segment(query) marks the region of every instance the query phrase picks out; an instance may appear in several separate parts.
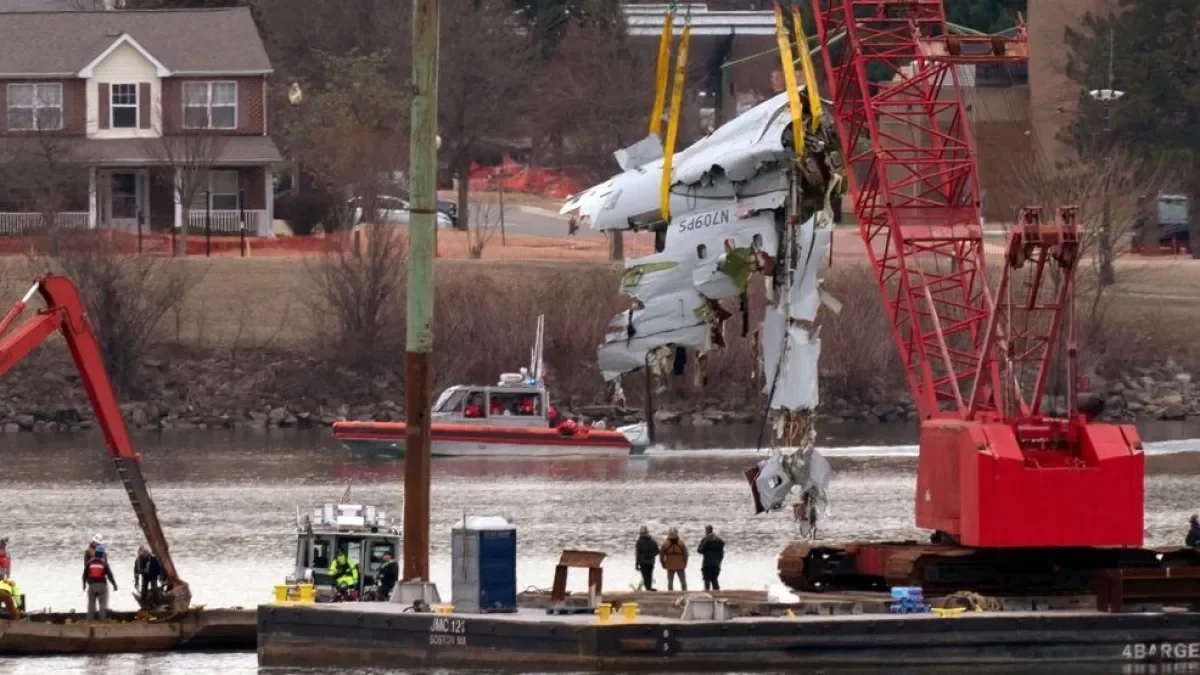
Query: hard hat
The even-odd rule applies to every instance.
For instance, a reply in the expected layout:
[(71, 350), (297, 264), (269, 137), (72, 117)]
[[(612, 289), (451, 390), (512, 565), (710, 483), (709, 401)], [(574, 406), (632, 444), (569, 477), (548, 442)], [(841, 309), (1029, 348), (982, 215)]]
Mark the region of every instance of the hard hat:
[(93, 536), (91, 541), (93, 544), (102, 545), (103, 543), (103, 538), (101, 534), (97, 534)]
[(105, 553), (105, 548), (103, 544), (97, 544), (95, 548), (95, 553), (97, 554), (101, 554)]

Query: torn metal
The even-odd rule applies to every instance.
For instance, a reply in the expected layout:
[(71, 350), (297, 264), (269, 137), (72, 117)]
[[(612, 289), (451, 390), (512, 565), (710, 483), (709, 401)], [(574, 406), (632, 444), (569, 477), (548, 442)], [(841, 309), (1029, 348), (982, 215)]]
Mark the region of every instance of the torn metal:
[[(747, 472), (758, 512), (779, 510), (793, 489), (801, 491), (795, 514), (811, 535), (829, 478), (829, 464), (815, 449), (814, 413), (818, 405), (819, 315), (822, 306), (836, 310), (838, 304), (821, 289), (819, 275), (833, 232), (831, 200), (845, 190), (843, 163), (828, 114), (816, 130), (805, 132), (803, 160), (796, 159), (787, 93), (763, 102), (674, 157), (670, 195), (670, 223), (662, 221), (659, 190), (663, 165), (662, 143), (653, 135), (615, 154), (624, 172), (569, 199), (560, 211), (598, 230), (648, 230), (656, 233), (656, 253), (627, 261), (620, 292), (631, 300), (630, 309), (613, 317), (598, 356), (600, 369), (618, 392), (620, 375), (647, 367), (656, 377), (671, 370), (673, 356), (681, 349), (696, 353), (696, 376), (701, 380), (709, 351), (724, 345), (724, 322), (734, 314), (722, 304), (734, 300), (745, 313), (750, 285), (756, 276), (765, 282), (767, 303), (758, 327), (742, 329), (756, 338), (773, 439), (771, 456)], [(803, 129), (812, 129), (806, 115)]]

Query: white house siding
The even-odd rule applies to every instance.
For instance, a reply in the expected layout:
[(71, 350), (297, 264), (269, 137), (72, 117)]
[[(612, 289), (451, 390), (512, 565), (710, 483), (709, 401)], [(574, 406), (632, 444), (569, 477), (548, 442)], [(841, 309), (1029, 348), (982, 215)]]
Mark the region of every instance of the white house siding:
[[(161, 101), (162, 83), (153, 64), (129, 44), (122, 44), (95, 67), (93, 78), (87, 83), (87, 129), (89, 138), (106, 139), (133, 138), (154, 138), (161, 135), (162, 123)], [(125, 83), (146, 83), (150, 83), (151, 100), (150, 108), (152, 122), (150, 129), (99, 129), (98, 83), (120, 84)]]

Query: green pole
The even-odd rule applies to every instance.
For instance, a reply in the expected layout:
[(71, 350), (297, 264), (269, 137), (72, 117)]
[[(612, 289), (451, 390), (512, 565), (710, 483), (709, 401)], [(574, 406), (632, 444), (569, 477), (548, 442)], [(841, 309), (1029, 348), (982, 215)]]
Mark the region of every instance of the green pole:
[(406, 420), (404, 520), (404, 580), (430, 581), (429, 566), (430, 490), (431, 355), (433, 340), (432, 325), (436, 220), (439, 18), (439, 0), (413, 0), (413, 95), (411, 111), (410, 189), (411, 193), (409, 257), (407, 275)]

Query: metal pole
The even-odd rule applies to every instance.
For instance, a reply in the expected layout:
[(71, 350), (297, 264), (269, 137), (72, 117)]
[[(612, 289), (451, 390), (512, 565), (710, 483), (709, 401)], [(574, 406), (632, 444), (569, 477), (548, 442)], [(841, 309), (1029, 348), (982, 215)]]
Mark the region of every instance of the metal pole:
[(239, 190), (238, 197), (239, 222), (240, 240), (240, 253), (241, 257), (246, 257), (246, 232), (245, 209), (245, 197), (244, 190)]
[(1115, 283), (1115, 271), (1113, 265), (1113, 259), (1111, 224), (1111, 175), (1114, 168), (1114, 159), (1112, 155), (1111, 130), (1111, 113), (1114, 94), (1114, 75), (1113, 70), (1114, 48), (1114, 33), (1110, 25), (1109, 36), (1108, 94), (1103, 101), (1105, 112), (1104, 131), (1105, 137), (1104, 144), (1107, 157), (1100, 167), (1106, 172), (1102, 220), (1098, 244), (1100, 260), (1099, 283), (1101, 287), (1107, 287)]
[(205, 227), (206, 249), (206, 257), (211, 257), (211, 191), (206, 191), (206, 210)]
[(506, 245), (505, 218), (504, 191), (505, 189), (502, 177), (499, 187), (499, 198), (500, 220), (500, 229), (502, 240), (502, 247)]
[(413, 96), (411, 110), (410, 172), (411, 176), (410, 244), (407, 277), (406, 423), (404, 518), (404, 580), (429, 581), (430, 471), (431, 370), (434, 264), (436, 222), (439, 16), (439, 0), (413, 0)]

